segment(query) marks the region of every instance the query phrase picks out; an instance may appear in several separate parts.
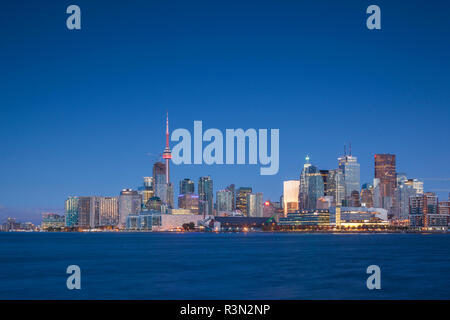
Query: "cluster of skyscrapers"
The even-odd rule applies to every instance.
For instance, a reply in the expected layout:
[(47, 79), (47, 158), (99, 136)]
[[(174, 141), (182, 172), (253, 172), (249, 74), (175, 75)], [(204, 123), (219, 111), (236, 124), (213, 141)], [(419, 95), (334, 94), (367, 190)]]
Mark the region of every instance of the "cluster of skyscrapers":
[(352, 154), (350, 145), (349, 155), (344, 148), (344, 155), (338, 158), (337, 169), (322, 170), (311, 164), (308, 156), (301, 172), (299, 180), (284, 181), (283, 204), (285, 218), (289, 214), (310, 213), (319, 210), (343, 210), (356, 213), (367, 212), (381, 213), (386, 212), (386, 219), (392, 225), (408, 225), (415, 228), (446, 229), (450, 222), (448, 201), (439, 202), (435, 193), (424, 193), (423, 182), (416, 179), (408, 178), (406, 174), (397, 172), (396, 163), (396, 156), (392, 154), (375, 154), (374, 159), (374, 165), (375, 169), (373, 183), (360, 184), (360, 165)]
[(172, 157), (169, 145), (169, 122), (167, 116), (166, 125), (166, 146), (162, 155), (164, 162), (154, 162), (152, 176), (144, 177), (143, 185), (136, 190), (123, 189), (118, 196), (105, 197), (101, 196), (91, 196), (69, 197), (65, 203), (65, 217), (53, 214), (43, 216), (43, 225), (84, 229), (103, 228), (166, 230), (185, 222), (200, 224), (218, 217), (236, 217), (253, 219), (267, 217), (283, 226), (311, 225), (358, 226), (372, 224), (376, 225), (385, 224), (433, 229), (447, 229), (450, 222), (450, 201), (439, 202), (437, 196), (432, 193), (424, 193), (422, 180), (408, 178), (406, 174), (397, 172), (395, 154), (376, 154), (374, 158), (374, 180), (370, 183), (360, 184), (360, 165), (349, 147), (349, 153), (344, 146), (344, 155), (338, 158), (336, 168), (324, 170), (312, 164), (308, 155), (298, 179), (284, 181), (283, 192), (280, 202), (264, 201), (262, 193), (256, 192), (250, 187), (241, 187), (237, 189), (234, 184), (216, 192), (214, 202), (214, 185), (210, 176), (203, 176), (198, 179), (197, 189), (193, 180), (186, 178), (179, 182), (179, 194), (176, 204), (174, 200), (174, 188), (170, 178), (170, 161)]
[[(281, 210), (280, 203), (264, 202), (262, 193), (254, 193), (251, 187), (243, 187), (236, 189), (234, 184), (216, 192), (215, 202), (214, 195), (213, 181), (210, 176), (203, 176), (198, 179), (197, 188), (194, 181), (188, 178), (181, 180), (179, 184), (179, 192), (177, 204), (174, 200), (174, 188), (170, 178), (170, 161), (172, 157), (169, 145), (169, 123), (167, 117), (166, 126), (166, 146), (162, 155), (164, 162), (156, 162), (153, 166), (153, 176), (144, 177), (143, 185), (136, 190), (128, 189), (122, 190), (118, 196), (107, 197), (99, 196), (80, 196), (67, 198), (65, 202), (65, 226), (71, 228), (91, 229), (96, 228), (115, 228), (126, 229), (141, 224), (147, 224), (151, 220), (156, 220), (161, 223), (162, 218), (154, 219), (158, 215), (170, 215), (185, 216), (196, 215), (205, 219), (212, 216), (227, 216), (260, 217), (273, 215), (277, 209)], [(60, 220), (52, 224), (52, 220), (45, 216), (42, 223), (48, 226), (61, 226)]]
[[(199, 215), (204, 217), (211, 216), (231, 216), (260, 217), (267, 216), (267, 212), (264, 207), (269, 205), (264, 203), (263, 193), (253, 193), (251, 187), (243, 187), (236, 189), (233, 184), (222, 190), (217, 191), (214, 202), (213, 181), (210, 176), (200, 177), (196, 189), (195, 182), (187, 177), (179, 182), (178, 208), (173, 207), (173, 199), (168, 198), (166, 186), (160, 186), (158, 181), (166, 181), (163, 176), (165, 163), (157, 162), (154, 166), (154, 177), (144, 177), (144, 184), (136, 190), (126, 189), (122, 190), (119, 196), (112, 197), (90, 196), (68, 197), (65, 202), (65, 227), (94, 228), (110, 227), (127, 228), (127, 219), (131, 216), (143, 215), (147, 212), (157, 212), (161, 214), (184, 215)], [(279, 203), (275, 203), (276, 207), (280, 208)], [(45, 216), (45, 221), (49, 220)], [(272, 214), (276, 211), (272, 210)]]

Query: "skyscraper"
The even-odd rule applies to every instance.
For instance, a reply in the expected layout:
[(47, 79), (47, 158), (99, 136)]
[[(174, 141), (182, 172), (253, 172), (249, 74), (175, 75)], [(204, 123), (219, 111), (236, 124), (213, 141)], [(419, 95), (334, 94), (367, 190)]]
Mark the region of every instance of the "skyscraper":
[(324, 195), (326, 195), (328, 191), (328, 181), (329, 171), (331, 170), (320, 170), (320, 173), (323, 179), (324, 187)]
[(182, 194), (190, 194), (195, 192), (195, 182), (188, 178), (186, 178), (180, 181), (180, 189), (179, 193)]
[(352, 191), (351, 197), (349, 205), (352, 207), (360, 207), (361, 205), (360, 198), (360, 194), (359, 192), (354, 190), (355, 191)]
[(298, 180), (289, 180), (283, 182), (283, 210), (285, 216), (289, 213), (295, 213), (300, 208), (298, 207), (299, 201), (299, 187), (300, 181)]
[(300, 175), (299, 184), (299, 191), (298, 206), (299, 210), (302, 210), (306, 208), (306, 204), (308, 193), (307, 195), (308, 189), (308, 181), (306, 177), (306, 176), (308, 169), (311, 165), (309, 156), (307, 155), (305, 159), (305, 162), (302, 170)]
[(226, 190), (228, 190), (232, 192), (232, 209), (231, 209), (232, 211), (236, 210), (236, 195), (235, 186), (236, 185), (232, 184), (227, 187), (226, 186)]
[(160, 162), (156, 162), (153, 166), (153, 176), (154, 192), (154, 196), (160, 198), (162, 202), (166, 203), (167, 199), (166, 173), (165, 164), (164, 164)]
[(240, 211), (245, 216), (247, 216), (247, 194), (252, 193), (252, 188), (250, 187), (241, 187), (237, 190), (236, 195), (236, 209)]
[(117, 226), (119, 220), (118, 197), (85, 196), (83, 197), (78, 197), (78, 223), (75, 225), (82, 228), (95, 228), (109, 226)]
[(332, 206), (337, 206), (335, 205), (341, 206), (345, 196), (345, 191), (344, 178), (341, 169), (335, 169), (333, 170), (329, 170), (327, 180), (327, 189), (324, 195), (333, 197)]
[(382, 208), (382, 203), (380, 187), (380, 179), (374, 177), (373, 182), (372, 196), (373, 202), (373, 207), (376, 208)]
[(224, 212), (229, 212), (233, 210), (232, 207), (232, 198), (233, 194), (230, 190), (224, 189), (226, 190), (221, 190), (216, 192), (216, 205), (217, 213)]
[(372, 208), (373, 206), (373, 186), (370, 184), (367, 183), (362, 185), (360, 197), (361, 199), (361, 204), (366, 207)]
[(119, 224), (119, 220), (118, 197), (96, 197), (95, 201), (99, 201), (100, 210), (99, 213), (99, 219), (98, 226), (116, 226)]
[(119, 198), (119, 226), (123, 228), (126, 226), (126, 222), (128, 215), (137, 215), (141, 211), (141, 207), (142, 199), (138, 192), (134, 190), (129, 189), (125, 189), (121, 191)]
[(263, 198), (263, 194), (261, 193), (248, 193), (247, 196), (247, 216), (250, 217), (263, 217), (263, 207), (264, 203)]
[(381, 207), (390, 210), (394, 203), (394, 193), (396, 186), (396, 156), (393, 154), (375, 154), (374, 161), (375, 159), (375, 178), (379, 180), (379, 184), (381, 203)]
[(142, 202), (145, 209), (147, 204), (148, 200), (154, 196), (154, 178), (152, 177), (144, 177), (144, 182), (143, 187), (139, 188), (139, 190), (138, 190), (142, 197)]
[(324, 185), (322, 177), (317, 167), (311, 165), (307, 170), (306, 176), (308, 181), (308, 194), (306, 204), (306, 209), (316, 209), (317, 201), (320, 198), (324, 196)]
[(409, 199), (418, 195), (417, 191), (412, 184), (407, 184), (408, 180), (405, 174), (397, 174), (397, 183), (396, 181), (397, 186), (394, 191), (394, 198), (392, 212), (393, 218), (397, 220), (407, 220), (409, 217)]
[(212, 215), (213, 213), (213, 181), (210, 176), (206, 176), (204, 177), (200, 177), (199, 180), (198, 184), (199, 202), (199, 213), (205, 215)]
[(67, 227), (74, 227), (78, 225), (78, 206), (79, 201), (78, 197), (68, 197), (68, 198), (65, 202), (65, 215), (66, 221), (65, 223)]
[(351, 147), (349, 155), (344, 154), (343, 157), (338, 158), (338, 167), (341, 171), (343, 175), (344, 181), (344, 187), (345, 193), (344, 200), (351, 202), (352, 196), (352, 192), (355, 191), (359, 194), (360, 190), (360, 165), (357, 161), (357, 157), (353, 157), (351, 154)]
[(311, 165), (309, 161), (310, 160), (309, 156), (305, 157), (306, 162), (300, 176), (299, 195), (298, 204), (299, 210), (311, 209), (315, 209), (317, 204), (317, 200), (324, 195), (324, 184), (322, 176), (319, 170), (316, 166)]
[(91, 203), (91, 197), (87, 197), (83, 196), (78, 198), (78, 226), (82, 228), (88, 228), (90, 227), (90, 223)]

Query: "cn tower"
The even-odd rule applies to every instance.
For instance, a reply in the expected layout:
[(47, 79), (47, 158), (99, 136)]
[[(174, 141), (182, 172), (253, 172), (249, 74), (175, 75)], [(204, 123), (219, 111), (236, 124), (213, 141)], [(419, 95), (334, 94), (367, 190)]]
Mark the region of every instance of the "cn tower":
[(172, 157), (171, 154), (171, 150), (169, 146), (169, 126), (168, 113), (167, 111), (166, 122), (166, 146), (163, 153), (163, 159), (165, 159), (166, 181), (166, 184), (169, 184), (170, 181), (169, 176), (169, 161)]

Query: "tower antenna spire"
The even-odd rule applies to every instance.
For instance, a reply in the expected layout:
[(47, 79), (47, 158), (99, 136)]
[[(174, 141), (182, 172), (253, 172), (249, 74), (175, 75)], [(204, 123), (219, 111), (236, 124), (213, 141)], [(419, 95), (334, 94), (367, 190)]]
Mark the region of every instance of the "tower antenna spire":
[(349, 155), (352, 156), (351, 143), (350, 141), (349, 146)]
[(163, 153), (163, 158), (165, 161), (166, 180), (166, 184), (169, 184), (170, 180), (169, 175), (169, 161), (172, 157), (171, 154), (171, 150), (169, 144), (169, 125), (168, 112), (167, 110), (166, 117), (166, 146)]
[(169, 126), (168, 111), (166, 113), (166, 148), (169, 148)]

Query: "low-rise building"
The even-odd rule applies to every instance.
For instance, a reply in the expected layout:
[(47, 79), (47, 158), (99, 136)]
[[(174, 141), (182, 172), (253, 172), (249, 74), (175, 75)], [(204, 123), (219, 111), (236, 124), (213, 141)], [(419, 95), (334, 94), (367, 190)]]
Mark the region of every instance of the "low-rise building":
[(210, 218), (210, 216), (206, 216), (195, 214), (164, 214), (160, 212), (156, 211), (144, 211), (137, 215), (130, 215), (127, 217), (126, 230), (151, 231), (175, 231), (183, 229), (183, 225), (193, 223), (197, 227), (199, 226), (201, 221)]
[(287, 217), (279, 217), (279, 225), (286, 227), (311, 226), (330, 227), (350, 227), (373, 226), (388, 225), (387, 211), (386, 209), (378, 208), (354, 207), (331, 207), (328, 209), (304, 210), (293, 213), (288, 213)]
[(54, 213), (43, 213), (42, 216), (41, 228), (45, 230), (51, 228), (61, 228), (65, 227), (65, 216)]
[(271, 218), (263, 217), (256, 217), (234, 216), (215, 216), (214, 219), (214, 225), (216, 230), (225, 231), (245, 231), (260, 230), (269, 225), (270, 224), (274, 223)]

